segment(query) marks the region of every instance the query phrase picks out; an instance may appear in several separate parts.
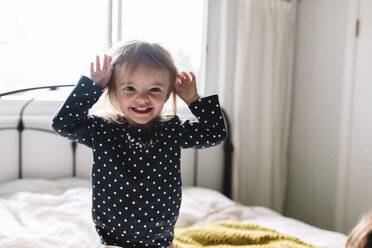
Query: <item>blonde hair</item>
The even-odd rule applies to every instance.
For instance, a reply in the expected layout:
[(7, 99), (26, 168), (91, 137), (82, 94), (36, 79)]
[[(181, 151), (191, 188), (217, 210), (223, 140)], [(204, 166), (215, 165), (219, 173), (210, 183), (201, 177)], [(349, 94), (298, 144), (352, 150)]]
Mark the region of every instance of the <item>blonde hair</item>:
[(359, 222), (358, 223), (352, 230), (348, 236), (348, 237), (345, 248), (371, 248), (372, 246), (372, 210), (370, 210), (370, 211), (363, 215)]
[(157, 43), (151, 43), (137, 40), (133, 40), (125, 43), (119, 46), (112, 51), (111, 56), (112, 57), (111, 64), (115, 66), (111, 79), (102, 97), (101, 104), (107, 105), (108, 101), (114, 109), (111, 111), (95, 111), (95, 108), (91, 111), (103, 118), (111, 122), (119, 124), (122, 123), (124, 115), (122, 114), (118, 105), (116, 94), (115, 74), (115, 70), (124, 67), (127, 72), (127, 77), (129, 77), (140, 63), (145, 63), (148, 65), (158, 69), (164, 69), (168, 71), (169, 75), (170, 85), (169, 89), (171, 93), (173, 102), (173, 114), (176, 114), (177, 107), (176, 106), (176, 99), (175, 86), (179, 76), (179, 73), (171, 55), (164, 47)]

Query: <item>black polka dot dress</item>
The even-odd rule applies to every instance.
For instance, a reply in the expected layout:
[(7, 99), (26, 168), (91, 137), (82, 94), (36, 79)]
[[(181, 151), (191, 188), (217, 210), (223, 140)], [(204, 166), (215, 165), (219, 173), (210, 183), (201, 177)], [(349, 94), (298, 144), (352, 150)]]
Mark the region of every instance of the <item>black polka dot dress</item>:
[(101, 240), (102, 244), (121, 247), (167, 247), (171, 244), (174, 234), (174, 229), (179, 213), (182, 191), (180, 160), (181, 148), (205, 148), (221, 143), (226, 137), (225, 124), (216, 95), (204, 98), (194, 102), (189, 106), (197, 121), (182, 121), (176, 116), (170, 118), (165, 121), (157, 121), (151, 130), (145, 130), (130, 125), (124, 120), (123, 124), (114, 124), (96, 116), (89, 115), (88, 111), (98, 99), (102, 93), (102, 88), (86, 77), (82, 77), (77, 85), (53, 119), (52, 126), (57, 133), (72, 140), (86, 145), (93, 149), (93, 163), (91, 175), (93, 203), (92, 208), (92, 217)]

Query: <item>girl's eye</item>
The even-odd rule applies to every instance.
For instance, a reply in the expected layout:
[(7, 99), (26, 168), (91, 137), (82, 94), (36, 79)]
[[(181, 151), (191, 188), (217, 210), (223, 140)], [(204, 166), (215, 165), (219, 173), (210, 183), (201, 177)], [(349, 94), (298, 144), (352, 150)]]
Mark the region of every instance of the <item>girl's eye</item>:
[(159, 92), (162, 90), (160, 88), (154, 87), (156, 88), (151, 88), (150, 91), (153, 92)]
[(126, 91), (134, 91), (135, 90), (134, 87), (130, 86), (127, 86), (123, 89)]

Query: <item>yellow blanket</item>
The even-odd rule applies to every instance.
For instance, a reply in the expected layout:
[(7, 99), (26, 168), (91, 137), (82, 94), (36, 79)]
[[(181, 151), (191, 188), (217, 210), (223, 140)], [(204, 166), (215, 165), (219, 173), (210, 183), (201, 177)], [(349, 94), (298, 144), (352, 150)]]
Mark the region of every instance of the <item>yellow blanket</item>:
[(263, 248), (317, 248), (317, 247), (303, 242), (297, 238), (282, 234), (274, 230), (259, 226), (259, 225), (230, 221), (220, 221), (201, 227), (193, 227), (179, 228), (175, 229), (175, 234), (174, 243), (177, 248), (192, 248), (215, 247), (223, 248), (224, 247), (240, 247)]

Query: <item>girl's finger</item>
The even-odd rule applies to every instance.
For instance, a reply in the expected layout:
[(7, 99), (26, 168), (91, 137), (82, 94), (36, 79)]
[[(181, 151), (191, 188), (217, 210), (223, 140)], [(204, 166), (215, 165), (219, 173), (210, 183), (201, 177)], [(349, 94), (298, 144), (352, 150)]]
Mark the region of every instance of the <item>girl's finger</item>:
[(182, 72), (181, 74), (183, 82), (184, 81), (190, 80), (190, 79), (189, 75), (185, 72)]
[(100, 69), (100, 59), (98, 55), (96, 57), (96, 71), (99, 71)]
[(105, 75), (105, 80), (108, 84), (109, 82), (113, 72), (114, 67), (112, 64), (108, 69), (106, 74)]
[(90, 72), (93, 73), (94, 71), (94, 62), (91, 62), (90, 68)]
[(103, 68), (101, 69), (106, 70), (107, 70), (108, 64), (108, 59), (106, 54), (104, 54)]
[(192, 78), (192, 81), (196, 81), (196, 78), (193, 72), (189, 71), (191, 72), (189, 72)]
[(114, 65), (110, 65), (109, 68), (110, 73), (112, 74), (115, 67)]

